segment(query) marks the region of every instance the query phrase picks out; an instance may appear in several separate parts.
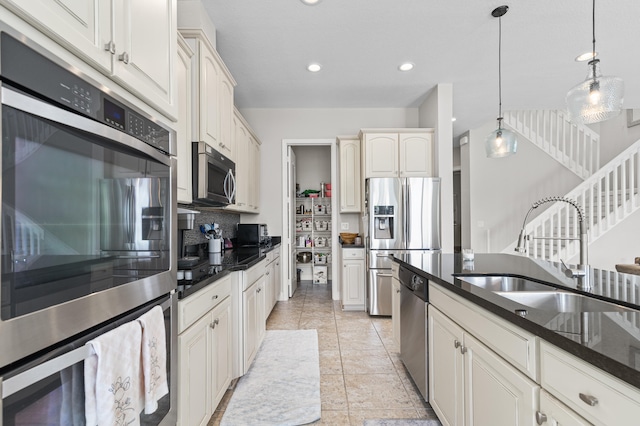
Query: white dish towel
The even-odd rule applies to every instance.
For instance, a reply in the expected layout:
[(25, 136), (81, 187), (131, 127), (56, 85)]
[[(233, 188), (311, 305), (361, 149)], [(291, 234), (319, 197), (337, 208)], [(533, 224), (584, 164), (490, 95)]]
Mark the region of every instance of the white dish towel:
[(142, 404), (142, 392), (143, 386), (141, 364), (141, 343), (142, 333), (140, 325), (137, 321), (132, 321), (106, 333), (87, 343), (91, 354), (84, 362), (85, 388), (85, 413), (87, 426), (104, 425), (140, 425), (139, 421)]
[(158, 407), (158, 400), (169, 392), (167, 377), (166, 362), (167, 358), (166, 349), (166, 341), (164, 317), (162, 307), (156, 306), (149, 311), (137, 319), (142, 327), (142, 368), (144, 379), (144, 408), (146, 414), (152, 414)]

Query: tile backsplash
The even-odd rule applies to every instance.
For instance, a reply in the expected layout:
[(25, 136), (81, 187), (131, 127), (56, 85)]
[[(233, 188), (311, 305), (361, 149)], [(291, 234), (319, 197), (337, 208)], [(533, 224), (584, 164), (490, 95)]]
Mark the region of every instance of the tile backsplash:
[(200, 211), (200, 213), (195, 215), (195, 224), (193, 230), (184, 230), (184, 245), (198, 244), (207, 242), (207, 240), (200, 230), (200, 225), (208, 223), (218, 223), (222, 232), (222, 236), (225, 238), (235, 238), (236, 234), (236, 226), (240, 221), (240, 215), (235, 213), (216, 211), (209, 211), (199, 210), (191, 206), (183, 206), (185, 207), (194, 210)]

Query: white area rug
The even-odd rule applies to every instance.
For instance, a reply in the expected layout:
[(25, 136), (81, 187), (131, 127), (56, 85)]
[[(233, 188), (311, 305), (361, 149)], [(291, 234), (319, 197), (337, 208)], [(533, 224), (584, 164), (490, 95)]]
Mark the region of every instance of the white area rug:
[(221, 426), (257, 426), (276, 425), (283, 426), (307, 424), (320, 419), (321, 414), (319, 358), (317, 330), (268, 330), (261, 346), (248, 372), (239, 380), (221, 421)]

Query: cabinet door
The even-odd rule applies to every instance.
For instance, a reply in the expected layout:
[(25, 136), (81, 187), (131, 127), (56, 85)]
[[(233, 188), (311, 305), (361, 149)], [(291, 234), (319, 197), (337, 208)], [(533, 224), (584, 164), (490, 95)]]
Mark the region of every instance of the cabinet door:
[(0, 4), (4, 5), (40, 29), (44, 30), (48, 35), (104, 72), (111, 73), (112, 55), (104, 48), (112, 41), (111, 11), (110, 2), (101, 0), (0, 0)]
[(207, 425), (212, 413), (211, 377), (212, 373), (209, 330), (211, 321), (211, 316), (207, 314), (178, 336), (178, 362), (179, 366), (178, 377), (178, 410), (179, 424), (188, 426), (197, 425)]
[(243, 341), (244, 363), (245, 370), (243, 374), (247, 371), (255, 356), (257, 350), (258, 330), (257, 326), (258, 322), (258, 299), (257, 284), (254, 284), (243, 292)]
[(250, 198), (249, 204), (253, 213), (259, 213), (260, 195), (260, 145), (251, 135), (249, 138), (249, 146), (250, 160), (249, 164), (251, 165), (249, 182), (250, 182), (249, 194)]
[(219, 149), (222, 154), (235, 161), (236, 157), (235, 141), (232, 136), (234, 130), (233, 125), (234, 87), (231, 81), (226, 77), (225, 73), (220, 71), (219, 88), (219, 136)]
[(266, 290), (267, 284), (265, 275), (258, 282), (256, 291), (257, 293), (257, 306), (256, 327), (257, 331), (256, 344), (256, 352), (259, 348), (261, 343), (264, 338), (266, 331), (266, 315), (267, 317), (266, 308), (267, 292)]
[(374, 177), (398, 177), (398, 134), (393, 133), (385, 134), (364, 134), (365, 154), (365, 178)]
[(360, 141), (357, 139), (342, 139), (339, 146), (340, 180), (340, 212), (344, 213), (361, 211), (361, 175), (360, 164), (361, 158)]
[(236, 149), (236, 157), (235, 161), (236, 167), (236, 192), (235, 205), (227, 207), (227, 209), (239, 211), (249, 211), (249, 189), (250, 185), (249, 181), (250, 177), (249, 150), (249, 136), (246, 128), (242, 122), (241, 117), (234, 113), (233, 121), (234, 125), (234, 142)]
[(216, 59), (206, 43), (201, 40), (198, 40), (199, 47), (198, 51), (199, 55), (199, 130), (198, 140), (203, 141), (212, 147), (217, 151), (219, 150), (219, 115), (218, 111), (219, 99), (219, 87), (218, 82), (222, 71), (219, 67)]
[(421, 133), (419, 134), (399, 134), (399, 175), (402, 177), (430, 177), (435, 175), (434, 172), (433, 160), (434, 156), (433, 151), (433, 133)]
[(364, 265), (364, 260), (343, 260), (342, 276), (343, 290), (343, 297), (342, 304), (345, 306), (354, 305), (358, 307), (364, 307), (364, 295), (365, 285), (364, 280), (365, 276)]
[(443, 425), (464, 425), (464, 372), (463, 355), (460, 349), (464, 337), (462, 329), (430, 304), (428, 308), (429, 388), (429, 395), (430, 403)]
[(591, 424), (576, 413), (544, 390), (540, 391), (540, 409), (536, 416), (537, 424), (552, 426), (586, 426)]
[(400, 338), (401, 334), (400, 327), (400, 311), (401, 301), (400, 292), (401, 294), (400, 282), (394, 277), (392, 280), (392, 335), (394, 343), (400, 348)]
[(274, 276), (274, 291), (272, 305), (272, 309), (277, 303), (279, 297), (282, 290), (282, 273), (280, 253), (280, 249), (277, 249), (278, 253), (275, 261)]
[(223, 397), (232, 379), (232, 333), (231, 310), (231, 298), (227, 298), (224, 302), (220, 303), (212, 312), (211, 317), (213, 322), (210, 328), (211, 335), (210, 348), (212, 355), (212, 390), (214, 409)]
[(540, 387), (517, 370), (469, 334), (465, 334), (463, 350), (466, 349), (464, 356), (465, 370), (465, 420), (467, 425), (485, 425), (506, 426), (529, 425), (534, 424), (535, 412), (539, 404), (538, 396)]
[(178, 119), (176, 135), (177, 139), (177, 202), (191, 205), (192, 199), (192, 149), (191, 126), (191, 58), (193, 54), (191, 50), (186, 44), (180, 35), (176, 65)]
[(177, 109), (173, 98), (175, 90), (174, 75), (174, 67), (176, 51), (176, 5), (174, 0), (119, 0), (114, 2), (114, 34), (115, 50), (113, 70), (114, 77), (136, 93), (150, 101), (175, 117)]

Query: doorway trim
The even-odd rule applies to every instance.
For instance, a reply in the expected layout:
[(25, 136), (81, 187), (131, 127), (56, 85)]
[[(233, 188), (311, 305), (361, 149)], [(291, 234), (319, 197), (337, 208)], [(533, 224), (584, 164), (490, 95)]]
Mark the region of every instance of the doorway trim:
[[(287, 285), (280, 294), (286, 294), (290, 279), (297, 279), (291, 275), (292, 269), (292, 262), (296, 261), (290, 257), (291, 249), (291, 244), (295, 245), (295, 235), (290, 235), (290, 229), (288, 221), (290, 216), (287, 181), (287, 175), (289, 168), (287, 151), (289, 147), (302, 146), (329, 146), (331, 151), (331, 182), (333, 188), (337, 188), (337, 144), (336, 139), (282, 139), (282, 186), (281, 190), (282, 198), (282, 246), (280, 246), (285, 248), (281, 252), (282, 265), (283, 271), (287, 270)], [(331, 206), (332, 208), (331, 219), (333, 225), (331, 235), (332, 241), (331, 245), (332, 261), (331, 267), (332, 297), (333, 300), (340, 300), (340, 288), (338, 267), (339, 263), (338, 254), (338, 226), (339, 222), (337, 201), (338, 191), (332, 189)]]

